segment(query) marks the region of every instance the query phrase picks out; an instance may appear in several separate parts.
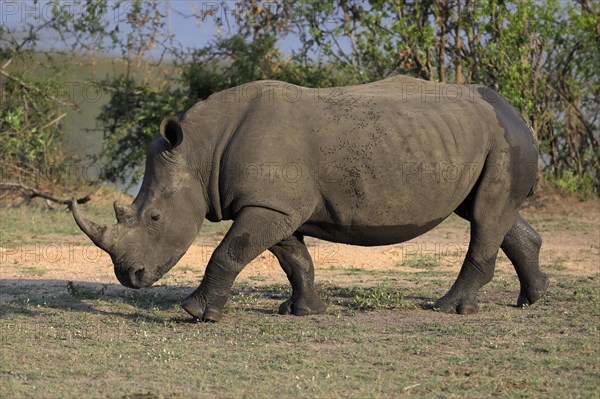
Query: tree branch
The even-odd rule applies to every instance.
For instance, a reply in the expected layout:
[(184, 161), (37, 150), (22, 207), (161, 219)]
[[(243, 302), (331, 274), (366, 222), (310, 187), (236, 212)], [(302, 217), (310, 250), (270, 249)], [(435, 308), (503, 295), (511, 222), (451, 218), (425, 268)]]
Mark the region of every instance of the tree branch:
[[(57, 198), (47, 193), (42, 192), (34, 188), (18, 183), (0, 183), (0, 190), (21, 191), (26, 199), (28, 201), (36, 197), (43, 198), (50, 201), (64, 205), (68, 205), (70, 207), (72, 203), (72, 199), (63, 199)], [(89, 195), (85, 196), (76, 200), (78, 204), (83, 204), (89, 202), (91, 199)]]
[(27, 84), (18, 78), (8, 74), (8, 73), (1, 69), (0, 70), (0, 74), (14, 81), (27, 90), (36, 92), (37, 93), (56, 102), (60, 104), (68, 107), (76, 111), (80, 111), (78, 107), (75, 103), (71, 102), (68, 103), (63, 101), (62, 100), (50, 95), (43, 92), (39, 89), (33, 86)]

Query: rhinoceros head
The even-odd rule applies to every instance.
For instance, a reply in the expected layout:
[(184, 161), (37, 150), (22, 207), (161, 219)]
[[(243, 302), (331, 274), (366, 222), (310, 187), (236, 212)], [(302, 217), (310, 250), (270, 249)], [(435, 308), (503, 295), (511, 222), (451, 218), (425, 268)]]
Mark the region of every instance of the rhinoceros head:
[(84, 217), (76, 202), (72, 203), (72, 212), (79, 227), (97, 246), (110, 254), (118, 280), (126, 287), (135, 288), (148, 287), (159, 279), (176, 264), (194, 240), (206, 215), (207, 207), (202, 182), (192, 171), (192, 167), (186, 160), (183, 130), (178, 118), (166, 118), (161, 125), (160, 133), (148, 147), (144, 176), (140, 191), (131, 205), (127, 205), (115, 202), (114, 207), (117, 223), (111, 226), (97, 224)]

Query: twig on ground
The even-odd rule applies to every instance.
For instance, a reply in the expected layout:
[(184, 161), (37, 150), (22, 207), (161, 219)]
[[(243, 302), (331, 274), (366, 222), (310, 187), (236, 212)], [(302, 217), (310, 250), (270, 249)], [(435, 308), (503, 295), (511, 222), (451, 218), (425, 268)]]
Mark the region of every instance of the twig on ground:
[(418, 384), (411, 385), (404, 388), (402, 389), (405, 391), (406, 391), (413, 388), (417, 387), (421, 385), (420, 383), (416, 383)]

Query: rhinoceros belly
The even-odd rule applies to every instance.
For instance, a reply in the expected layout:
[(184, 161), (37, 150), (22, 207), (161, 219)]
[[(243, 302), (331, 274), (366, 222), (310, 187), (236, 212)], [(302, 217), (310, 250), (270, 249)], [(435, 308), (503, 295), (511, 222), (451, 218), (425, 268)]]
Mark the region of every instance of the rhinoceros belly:
[(388, 245), (407, 241), (427, 232), (442, 222), (446, 218), (444, 217), (420, 224), (410, 224), (388, 225), (371, 226), (367, 225), (342, 225), (329, 222), (307, 222), (297, 231), (301, 234), (333, 242), (355, 245), (368, 246)]

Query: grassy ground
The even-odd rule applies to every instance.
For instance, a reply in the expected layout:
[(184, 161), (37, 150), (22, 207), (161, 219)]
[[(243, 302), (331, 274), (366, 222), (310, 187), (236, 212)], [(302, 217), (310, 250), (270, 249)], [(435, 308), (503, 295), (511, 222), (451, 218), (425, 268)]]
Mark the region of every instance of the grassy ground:
[(279, 285), (256, 288), (237, 286), (224, 321), (217, 324), (190, 323), (179, 308), (179, 301), (191, 287), (161, 286), (136, 293), (114, 286), (76, 284), (70, 289), (61, 281), (21, 281), (17, 288), (3, 281), (2, 292), (12, 298), (0, 304), (2, 356), (0, 363), (0, 396), (5, 397), (78, 397), (85, 396), (174, 397), (391, 397), (406, 396), (429, 397), (597, 397), (600, 376), (598, 330), (600, 302), (597, 278), (562, 276), (543, 302), (526, 310), (512, 307), (518, 287), (514, 279), (496, 279), (486, 290), (483, 312), (470, 318), (440, 314), (420, 308), (424, 301), (433, 300), (432, 291), (452, 281), (453, 276), (423, 275), (421, 288), (405, 298), (400, 280), (360, 290), (337, 286), (321, 286), (321, 291), (331, 305), (327, 314), (302, 318), (277, 316), (272, 311), (288, 295)]
[[(600, 351), (598, 324), (600, 317), (599, 273), (573, 273), (571, 253), (553, 256), (545, 266), (553, 281), (547, 296), (539, 303), (524, 309), (514, 308), (519, 284), (510, 267), (499, 267), (495, 279), (480, 292), (481, 313), (471, 316), (444, 315), (425, 308), (456, 279), (456, 271), (442, 268), (438, 260), (422, 254), (406, 258), (393, 270), (371, 269), (340, 263), (317, 270), (319, 291), (329, 304), (326, 314), (306, 317), (278, 316), (274, 311), (290, 294), (289, 287), (266, 279), (248, 277), (237, 282), (223, 322), (213, 324), (191, 322), (178, 303), (196, 286), (195, 279), (164, 279), (162, 284), (136, 292), (114, 284), (114, 280), (91, 281), (72, 271), (71, 278), (59, 278), (35, 261), (25, 262), (19, 276), (3, 263), (0, 285), (0, 397), (114, 397), (137, 398), (174, 397), (354, 397), (459, 397), (599, 397)], [(0, 208), (4, 242), (15, 243), (81, 238), (67, 215), (26, 208), (17, 211)], [(548, 232), (563, 228), (569, 235), (584, 227), (594, 231), (595, 217), (586, 224), (584, 217), (570, 223), (545, 217), (544, 211), (530, 215)], [(218, 239), (227, 228), (221, 224), (203, 227), (203, 236)], [(109, 221), (111, 216), (107, 209), (89, 207), (88, 214)], [(187, 275), (192, 269), (184, 265), (170, 273)]]

